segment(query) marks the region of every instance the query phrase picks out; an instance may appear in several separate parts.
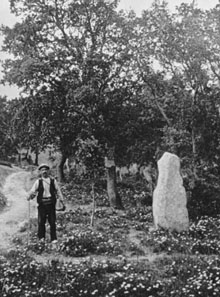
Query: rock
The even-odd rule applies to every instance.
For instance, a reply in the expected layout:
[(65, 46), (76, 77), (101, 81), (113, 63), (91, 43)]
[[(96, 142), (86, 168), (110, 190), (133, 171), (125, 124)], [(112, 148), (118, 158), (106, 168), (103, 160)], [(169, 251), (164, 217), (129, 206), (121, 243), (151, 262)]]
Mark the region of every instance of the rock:
[(18, 224), (18, 231), (21, 232), (25, 232), (29, 227), (29, 222), (26, 220), (21, 222)]
[(186, 207), (187, 201), (185, 188), (183, 186), (183, 182), (182, 178), (180, 174), (180, 159), (175, 155), (167, 152), (166, 151), (158, 162), (159, 175), (157, 185), (154, 191), (153, 196), (153, 211), (154, 223), (156, 228), (162, 228), (168, 230), (175, 231), (179, 232), (188, 230), (189, 224), (188, 211)]

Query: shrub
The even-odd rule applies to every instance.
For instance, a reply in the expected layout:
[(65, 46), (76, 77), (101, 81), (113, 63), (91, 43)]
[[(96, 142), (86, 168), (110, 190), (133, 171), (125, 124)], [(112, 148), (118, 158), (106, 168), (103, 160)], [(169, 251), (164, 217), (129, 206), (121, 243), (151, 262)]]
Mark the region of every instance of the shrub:
[(122, 253), (124, 248), (120, 241), (115, 238), (114, 239), (106, 233), (103, 233), (91, 230), (85, 231), (73, 231), (73, 234), (65, 239), (63, 241), (60, 245), (59, 250), (67, 256), (71, 256), (78, 257), (85, 256), (89, 254), (112, 254), (117, 255)]
[(188, 232), (183, 232), (179, 233), (175, 232), (171, 232), (164, 230), (158, 230), (150, 232), (147, 237), (142, 239), (142, 243), (147, 246), (151, 246), (153, 252), (161, 253), (162, 252), (174, 253), (195, 254), (207, 254), (205, 255), (220, 254), (220, 244), (219, 246), (220, 236), (219, 232), (220, 224), (220, 216), (213, 218), (207, 216), (203, 216), (198, 221), (191, 224)]

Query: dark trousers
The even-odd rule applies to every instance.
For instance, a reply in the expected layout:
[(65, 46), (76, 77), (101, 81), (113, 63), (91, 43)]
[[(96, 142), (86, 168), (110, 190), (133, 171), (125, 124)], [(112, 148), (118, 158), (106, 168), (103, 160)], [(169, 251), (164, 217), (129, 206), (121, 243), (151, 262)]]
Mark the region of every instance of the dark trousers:
[(56, 234), (56, 214), (55, 205), (39, 205), (38, 208), (38, 238), (40, 239), (45, 238), (46, 227), (45, 226), (47, 218), (50, 226), (50, 233), (51, 241), (55, 240), (57, 239)]

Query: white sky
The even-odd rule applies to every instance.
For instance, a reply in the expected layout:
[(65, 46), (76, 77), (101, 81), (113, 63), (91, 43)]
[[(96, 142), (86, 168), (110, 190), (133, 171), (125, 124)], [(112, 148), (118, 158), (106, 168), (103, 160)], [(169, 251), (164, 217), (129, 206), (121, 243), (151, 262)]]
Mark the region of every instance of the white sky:
[[(137, 14), (141, 14), (141, 12), (142, 10), (150, 8), (151, 5), (153, 1), (151, 0), (121, 0), (120, 4), (120, 8), (126, 10), (128, 10), (133, 9), (136, 13)], [(220, 2), (217, 0), (195, 0), (196, 3), (199, 8), (205, 9), (209, 9), (214, 7)], [(172, 10), (174, 10), (176, 6), (178, 6), (182, 3), (192, 3), (192, 0), (166, 0), (167, 4), (168, 2), (168, 7)]]
[[(120, 3), (119, 8), (121, 9), (128, 10), (132, 9), (137, 13), (135, 14), (140, 15), (142, 10), (150, 8), (151, 4), (152, 4), (153, 0), (121, 0)], [(0, 25), (4, 24), (5, 25), (11, 26), (15, 23), (16, 19), (12, 14), (10, 14), (9, 4), (9, 0), (0, 0), (1, 1), (0, 10)], [(17, 87), (5, 86), (0, 85), (0, 95), (2, 96), (6, 95), (9, 98), (13, 98), (17, 96), (18, 94)], [(196, 0), (196, 3), (199, 8), (205, 9), (209, 9), (215, 7), (220, 1), (220, 0)], [(192, 3), (192, 0), (167, 0), (169, 7), (172, 11), (175, 7), (180, 5), (182, 3)], [(5, 56), (4, 56), (2, 52), (0, 52), (0, 60), (4, 59)], [(2, 39), (0, 35), (0, 48), (1, 46)], [(0, 78), (2, 77), (1, 74), (1, 67), (0, 70)]]

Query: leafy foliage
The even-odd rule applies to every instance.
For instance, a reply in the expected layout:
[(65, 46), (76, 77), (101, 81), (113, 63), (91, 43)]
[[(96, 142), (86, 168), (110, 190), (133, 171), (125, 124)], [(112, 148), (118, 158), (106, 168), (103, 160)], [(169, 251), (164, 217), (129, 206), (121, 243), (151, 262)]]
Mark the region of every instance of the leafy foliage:
[(11, 113), (10, 103), (7, 101), (6, 97), (1, 97), (0, 95), (0, 144), (1, 142), (0, 149), (0, 159), (3, 160), (7, 160), (9, 156), (13, 154), (14, 152), (12, 144), (13, 142), (10, 131), (10, 123), (12, 118)]
[[(205, 185), (207, 200), (218, 193), (219, 158), (220, 150), (218, 131), (220, 127), (219, 114), (219, 10), (218, 6), (212, 10), (203, 11), (194, 5), (181, 4), (174, 13), (169, 11), (166, 2), (155, 1), (150, 9), (143, 12), (142, 16), (138, 17), (132, 12), (117, 11), (118, 1), (56, 1), (10, 0), (12, 11), (22, 18), (13, 28), (5, 27), (1, 29), (4, 36), (3, 50), (13, 55), (15, 59), (8, 59), (3, 63), (4, 71), (3, 81), (15, 84), (23, 89), (22, 97), (12, 104), (13, 116), (13, 146), (25, 145), (37, 151), (42, 150), (49, 144), (61, 153), (61, 160), (58, 168), (61, 172), (68, 156), (87, 167), (90, 176), (104, 175), (103, 161), (108, 147), (115, 147), (115, 160), (117, 165), (122, 166), (135, 162), (142, 164), (152, 162), (156, 168), (158, 151), (168, 151), (176, 154), (181, 158), (183, 171), (187, 172), (185, 179), (194, 204), (196, 191)], [(212, 179), (212, 168), (215, 168), (216, 180)], [(202, 167), (208, 167), (209, 174)], [(63, 178), (62, 171), (59, 177)]]

